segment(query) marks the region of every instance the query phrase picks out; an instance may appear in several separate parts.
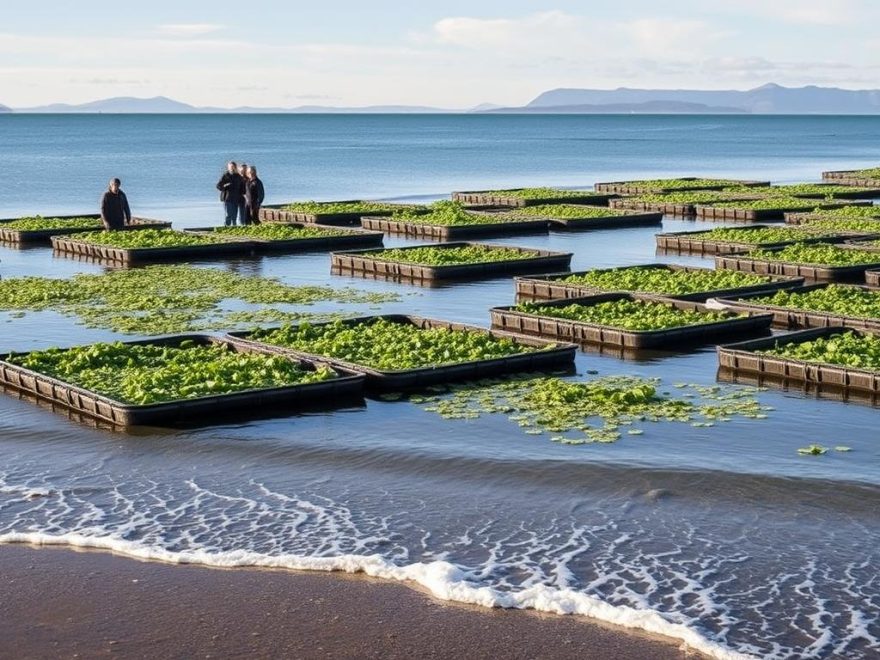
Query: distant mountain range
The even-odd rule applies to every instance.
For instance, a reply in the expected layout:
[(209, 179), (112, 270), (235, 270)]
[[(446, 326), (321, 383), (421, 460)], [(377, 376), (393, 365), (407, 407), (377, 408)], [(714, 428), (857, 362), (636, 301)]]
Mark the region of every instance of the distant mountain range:
[(811, 86), (790, 88), (770, 83), (747, 91), (731, 90), (710, 91), (706, 90), (659, 90), (620, 88), (614, 90), (558, 89), (544, 92), (519, 110), (523, 112), (546, 112), (548, 108), (564, 106), (622, 104), (644, 104), (660, 102), (694, 104), (703, 104), (710, 107), (709, 112), (734, 110), (758, 114), (880, 114), (880, 90), (849, 90)]
[(880, 114), (880, 90), (850, 90), (812, 86), (790, 88), (770, 83), (750, 90), (660, 90), (621, 88), (608, 90), (562, 88), (544, 92), (524, 106), (502, 107), (492, 104), (482, 104), (473, 108), (457, 109), (402, 105), (382, 105), (355, 107), (343, 107), (310, 105), (286, 108), (281, 107), (263, 108), (245, 106), (235, 108), (197, 107), (162, 96), (150, 98), (118, 97), (74, 105), (60, 103), (36, 107), (11, 109), (0, 105), (0, 112), (35, 113), (346, 113), (376, 114), (385, 113), (492, 113), (515, 114), (629, 114), (633, 113), (660, 114)]
[(162, 96), (152, 98), (116, 97), (80, 104), (67, 104), (61, 103), (25, 108), (15, 108), (13, 112), (24, 113), (136, 113), (159, 114), (222, 113), (401, 113), (435, 113), (464, 112), (464, 110), (452, 110), (424, 106), (384, 105), (357, 107), (342, 107), (310, 105), (289, 108), (277, 107), (255, 107), (245, 106), (233, 108), (209, 107), (199, 107), (191, 105)]

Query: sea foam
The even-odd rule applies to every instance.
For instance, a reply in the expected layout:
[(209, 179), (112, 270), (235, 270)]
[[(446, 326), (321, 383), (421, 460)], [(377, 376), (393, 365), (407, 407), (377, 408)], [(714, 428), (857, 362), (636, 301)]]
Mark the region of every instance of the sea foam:
[(46, 546), (51, 545), (105, 550), (137, 559), (224, 568), (272, 568), (294, 570), (357, 573), (397, 582), (417, 584), (439, 599), (494, 608), (527, 609), (558, 614), (571, 614), (585, 616), (623, 627), (641, 630), (679, 640), (685, 645), (718, 660), (739, 660), (753, 657), (724, 647), (706, 638), (687, 626), (669, 621), (656, 611), (609, 604), (596, 597), (570, 589), (536, 585), (512, 592), (502, 592), (488, 586), (481, 586), (472, 581), (470, 574), (451, 563), (443, 561), (397, 565), (377, 554), (316, 557), (291, 554), (270, 555), (246, 550), (214, 551), (197, 550), (173, 551), (108, 535), (93, 535), (74, 533), (56, 535), (38, 532), (9, 532), (0, 535), (0, 544), (21, 543)]

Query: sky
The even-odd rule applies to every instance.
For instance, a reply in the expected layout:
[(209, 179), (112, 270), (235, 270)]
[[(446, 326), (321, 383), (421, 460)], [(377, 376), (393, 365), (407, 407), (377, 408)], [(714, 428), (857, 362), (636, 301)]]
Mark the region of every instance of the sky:
[(545, 90), (559, 87), (610, 88), (620, 87), (746, 89), (770, 82), (791, 86), (814, 84), (856, 89), (880, 87), (880, 3), (876, 0), (709, 0), (596, 2), (507, 0), (497, 1), (392, 2), (387, 0), (227, 1), (169, 0), (129, 3), (0, 0), (0, 103), (17, 108), (57, 102), (78, 103), (115, 96), (166, 96), (198, 106), (236, 106), (287, 107), (306, 105), (359, 106), (377, 104), (426, 105), (447, 108), (467, 108), (480, 104), (523, 105)]

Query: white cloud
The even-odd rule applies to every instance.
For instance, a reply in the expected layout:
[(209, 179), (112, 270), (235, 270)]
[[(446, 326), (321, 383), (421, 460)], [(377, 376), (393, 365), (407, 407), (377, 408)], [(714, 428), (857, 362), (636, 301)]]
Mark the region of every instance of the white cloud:
[(197, 37), (216, 32), (225, 29), (224, 25), (208, 23), (189, 23), (187, 24), (166, 24), (158, 26), (157, 30), (160, 34), (177, 37)]
[(822, 26), (843, 25), (852, 24), (865, 18), (867, 13), (876, 11), (876, 5), (862, 0), (723, 0), (715, 2), (715, 7), (733, 13), (764, 17), (788, 23)]

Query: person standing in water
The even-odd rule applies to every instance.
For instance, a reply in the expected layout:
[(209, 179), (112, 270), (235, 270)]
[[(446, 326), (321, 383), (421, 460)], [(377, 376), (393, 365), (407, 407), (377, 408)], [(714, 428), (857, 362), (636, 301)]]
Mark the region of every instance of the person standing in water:
[(247, 224), (260, 224), (259, 215), (259, 210), (263, 202), (265, 196), (263, 182), (258, 178), (256, 168), (251, 164), (247, 169), (247, 176), (245, 184), (245, 203)]
[(119, 178), (111, 178), (108, 189), (104, 194), (101, 201), (101, 219), (105, 229), (109, 231), (123, 229), (126, 225), (131, 223), (131, 213), (127, 197), (121, 189), (121, 182)]
[(225, 215), (225, 226), (232, 226), (236, 224), (236, 218), (240, 213), (240, 209), (244, 203), (244, 179), (237, 169), (237, 165), (234, 161), (230, 161), (227, 165), (227, 170), (221, 177), (216, 186), (220, 193), (220, 199), (224, 203)]

